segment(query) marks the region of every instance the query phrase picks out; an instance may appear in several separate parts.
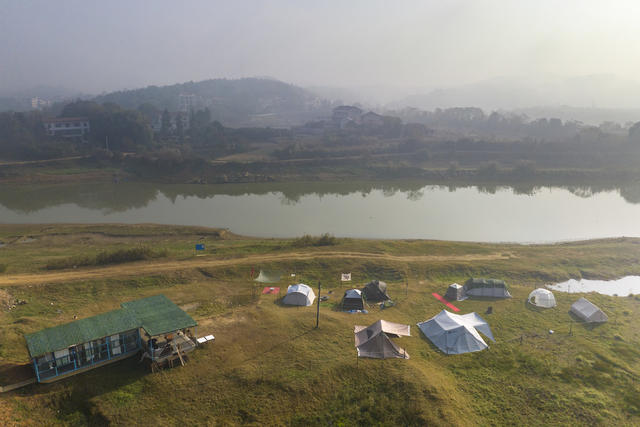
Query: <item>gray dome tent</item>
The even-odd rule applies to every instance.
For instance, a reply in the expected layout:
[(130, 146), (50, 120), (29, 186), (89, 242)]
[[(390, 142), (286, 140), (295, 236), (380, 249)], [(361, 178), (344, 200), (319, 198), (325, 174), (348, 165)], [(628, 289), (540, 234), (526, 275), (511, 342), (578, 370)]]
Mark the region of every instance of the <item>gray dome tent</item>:
[(363, 289), (365, 299), (369, 302), (380, 302), (392, 299), (387, 295), (387, 285), (384, 281), (374, 280), (365, 285)]
[(510, 298), (512, 297), (509, 292), (506, 284), (503, 280), (478, 278), (471, 278), (464, 284), (464, 295), (472, 297), (497, 298)]
[(570, 312), (585, 322), (590, 323), (602, 323), (608, 321), (608, 316), (598, 307), (589, 301), (585, 298), (581, 298), (571, 305)]
[(357, 289), (350, 289), (345, 292), (342, 302), (342, 307), (344, 311), (357, 310), (364, 310), (364, 304), (361, 291)]

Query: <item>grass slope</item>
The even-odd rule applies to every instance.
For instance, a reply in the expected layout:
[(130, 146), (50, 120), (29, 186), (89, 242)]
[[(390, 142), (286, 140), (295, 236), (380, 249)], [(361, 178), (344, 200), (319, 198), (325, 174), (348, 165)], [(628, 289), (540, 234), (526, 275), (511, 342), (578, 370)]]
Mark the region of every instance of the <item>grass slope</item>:
[[(123, 301), (163, 292), (199, 321), (198, 333), (215, 333), (216, 341), (193, 352), (187, 366), (152, 374), (145, 372), (134, 358), (48, 385), (36, 385), (0, 395), (0, 416), (7, 424), (116, 425), (180, 424), (329, 425), (539, 425), (543, 424), (632, 425), (640, 423), (639, 355), (640, 330), (635, 326), (639, 319), (640, 299), (632, 297), (587, 296), (610, 316), (610, 322), (594, 328), (571, 322), (568, 309), (578, 296), (555, 292), (559, 307), (549, 310), (534, 309), (524, 302), (530, 290), (545, 283), (570, 277), (611, 277), (640, 272), (640, 239), (621, 239), (546, 245), (499, 245), (426, 241), (381, 241), (338, 239), (333, 246), (301, 247), (292, 240), (252, 239), (204, 228), (141, 225), (49, 226), (0, 226), (0, 256), (7, 269), (0, 277), (28, 273), (45, 274), (48, 262), (137, 247), (142, 244), (167, 253), (165, 258), (131, 263), (140, 267), (151, 262), (192, 262), (194, 242), (206, 242), (207, 255), (199, 260), (214, 258), (237, 260), (222, 267), (179, 268), (156, 274), (118, 276), (110, 273), (94, 280), (23, 284), (18, 282), (2, 287), (3, 294), (28, 302), (0, 312), (0, 363), (6, 367), (28, 360), (23, 334), (72, 320), (74, 314), (84, 317), (118, 307)], [(497, 342), (484, 352), (453, 356), (443, 355), (414, 326), (445, 308), (430, 293), (443, 292), (451, 281), (461, 282), (470, 275), (501, 277), (509, 282), (513, 300), (468, 300), (456, 303), (463, 313), (476, 311), (489, 322)], [(249, 280), (250, 271), (264, 268), (296, 273), (296, 280), (316, 286), (319, 280), (329, 300), (321, 304), (320, 329), (315, 329), (315, 307), (295, 308), (280, 306), (276, 297), (259, 295), (260, 288)], [(410, 360), (356, 360), (353, 344), (353, 325), (371, 323), (380, 318), (412, 325), (412, 336), (394, 340), (412, 356)], [(343, 271), (352, 271), (356, 287), (375, 277), (386, 281), (397, 306), (383, 311), (372, 306), (369, 315), (339, 312), (338, 304), (346, 285), (336, 280)], [(329, 257), (321, 255), (296, 260), (299, 254), (324, 254), (328, 253), (370, 253), (371, 257)], [(275, 262), (250, 262), (265, 254), (292, 254)], [(113, 270), (94, 266), (69, 269), (70, 279), (74, 271), (92, 268), (104, 272)], [(284, 288), (294, 280), (288, 276), (280, 285)], [(490, 304), (494, 314), (483, 315)]]

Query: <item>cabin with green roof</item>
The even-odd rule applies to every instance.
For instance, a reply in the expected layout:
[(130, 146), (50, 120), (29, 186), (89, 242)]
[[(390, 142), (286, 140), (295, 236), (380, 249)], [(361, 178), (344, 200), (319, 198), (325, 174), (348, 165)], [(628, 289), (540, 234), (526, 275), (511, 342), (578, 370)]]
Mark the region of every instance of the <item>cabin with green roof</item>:
[(182, 363), (182, 354), (194, 349), (196, 345), (190, 330), (198, 324), (185, 312), (163, 295), (156, 295), (150, 297), (123, 303), (119, 309), (25, 335), (26, 342), (38, 382), (49, 382), (135, 355), (141, 351), (155, 364), (177, 356)]

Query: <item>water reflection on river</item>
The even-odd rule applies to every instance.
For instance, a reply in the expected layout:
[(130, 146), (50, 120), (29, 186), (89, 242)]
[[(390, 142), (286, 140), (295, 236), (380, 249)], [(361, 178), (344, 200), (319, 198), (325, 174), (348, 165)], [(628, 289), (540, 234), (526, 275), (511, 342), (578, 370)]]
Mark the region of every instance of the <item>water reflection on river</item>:
[(447, 240), (537, 242), (620, 236), (640, 236), (640, 205), (636, 204), (637, 189), (597, 189), (578, 187), (481, 187), (473, 186), (451, 187), (412, 182), (374, 183), (308, 183), (196, 185), (111, 184), (36, 186), (1, 186), (0, 191), (0, 223), (48, 223), (61, 222), (82, 223), (105, 222), (140, 223), (145, 222), (223, 227), (241, 234), (268, 237), (288, 237), (328, 232), (337, 236), (375, 238), (426, 238)]

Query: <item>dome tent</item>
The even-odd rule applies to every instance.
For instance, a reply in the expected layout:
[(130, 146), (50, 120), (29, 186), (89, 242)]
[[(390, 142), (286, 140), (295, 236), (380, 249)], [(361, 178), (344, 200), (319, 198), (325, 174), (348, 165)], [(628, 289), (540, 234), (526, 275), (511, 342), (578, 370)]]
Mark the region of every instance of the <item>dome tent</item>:
[(538, 288), (531, 292), (528, 297), (528, 302), (533, 305), (539, 307), (547, 308), (551, 308), (556, 306), (556, 301), (554, 296), (552, 292), (546, 289), (542, 288)]
[(443, 310), (438, 314), (429, 320), (416, 324), (419, 328), (428, 339), (437, 347), (446, 354), (459, 354), (484, 350), (489, 347), (477, 331), (481, 332), (486, 336), (495, 342), (491, 331), (488, 324), (480, 316), (475, 313), (471, 313), (463, 315), (459, 315)]
[(297, 284), (295, 285), (290, 285), (287, 290), (287, 294), (285, 296), (282, 300), (283, 304), (291, 305), (304, 306), (308, 306), (312, 305), (316, 297), (312, 289), (308, 286), (304, 284)]
[(358, 357), (378, 358), (382, 359), (389, 358), (400, 358), (409, 359), (409, 356), (404, 349), (400, 348), (393, 343), (388, 335), (397, 336), (410, 336), (410, 326), (401, 324), (394, 323), (382, 320), (379, 320), (368, 327), (355, 325), (354, 329), (355, 341)]
[(608, 316), (598, 307), (589, 301), (585, 298), (581, 298), (571, 305), (570, 312), (585, 322), (590, 323), (602, 323), (608, 321)]
[(345, 292), (342, 302), (342, 307), (344, 311), (357, 310), (364, 310), (364, 304), (361, 291), (357, 289), (350, 289)]
[(374, 280), (365, 285), (362, 291), (363, 291), (365, 299), (369, 302), (380, 302), (390, 300), (390, 298), (387, 294), (387, 285), (384, 281)]

